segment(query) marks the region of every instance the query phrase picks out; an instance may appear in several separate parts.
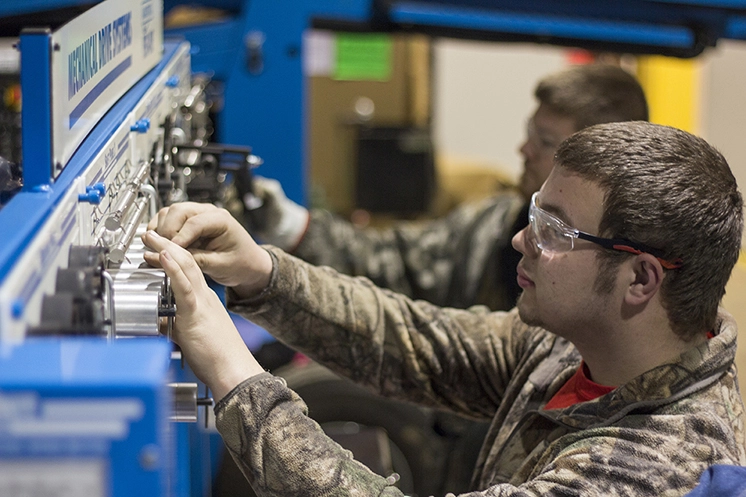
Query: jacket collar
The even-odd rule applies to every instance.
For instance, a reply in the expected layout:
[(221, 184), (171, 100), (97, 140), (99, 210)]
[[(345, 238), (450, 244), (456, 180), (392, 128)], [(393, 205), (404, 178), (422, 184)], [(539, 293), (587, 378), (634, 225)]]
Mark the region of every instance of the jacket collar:
[(704, 343), (681, 354), (674, 362), (661, 365), (644, 373), (609, 393), (594, 400), (577, 404), (564, 409), (542, 411), (541, 415), (573, 429), (577, 430), (610, 425), (631, 412), (649, 412), (662, 406), (674, 402), (706, 387), (715, 382), (728, 371), (735, 359), (737, 328), (734, 318), (721, 308), (718, 314), (718, 322), (715, 336)]

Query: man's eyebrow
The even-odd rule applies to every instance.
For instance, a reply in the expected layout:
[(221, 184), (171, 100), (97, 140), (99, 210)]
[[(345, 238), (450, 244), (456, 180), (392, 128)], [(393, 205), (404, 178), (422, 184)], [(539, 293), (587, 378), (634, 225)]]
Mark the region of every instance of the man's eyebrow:
[(556, 133), (553, 128), (548, 127), (544, 127), (540, 125), (534, 124), (536, 132), (544, 138), (550, 138), (554, 140), (559, 139)]
[(541, 209), (553, 215), (565, 223), (571, 226), (575, 226), (569, 218), (566, 212), (559, 206), (552, 204), (547, 204), (543, 203), (539, 205)]

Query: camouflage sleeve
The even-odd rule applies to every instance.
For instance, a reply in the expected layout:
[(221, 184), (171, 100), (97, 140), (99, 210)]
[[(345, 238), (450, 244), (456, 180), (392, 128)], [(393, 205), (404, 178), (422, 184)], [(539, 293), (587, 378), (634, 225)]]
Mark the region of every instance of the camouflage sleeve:
[[(306, 405), (281, 379), (266, 373), (245, 381), (219, 402), (215, 409), (217, 427), (229, 451), (258, 496), (401, 496), (401, 491), (394, 486), (395, 480), (374, 473), (353, 458), (352, 454), (325, 435), (318, 424), (308, 417)], [(690, 471), (686, 467), (687, 451), (705, 448), (682, 444), (681, 439), (648, 432), (642, 434), (650, 437), (640, 440), (641, 432), (636, 429), (621, 433), (614, 427), (579, 432), (560, 450), (554, 450), (550, 444), (544, 444), (544, 453), (530, 475), (515, 475), (522, 482), (497, 484), (466, 494), (461, 497), (616, 496), (637, 496), (682, 495), (694, 486), (701, 471)]]
[(284, 380), (266, 373), (247, 380), (237, 387), (215, 406), (216, 425), (229, 452), (258, 496), (295, 496), (314, 495), (337, 496), (360, 495), (403, 495), (393, 486), (394, 481), (375, 474), (362, 464), (354, 460), (351, 452), (344, 449), (325, 435), (318, 424), (307, 416), (307, 408), (299, 396), (285, 386)]
[(440, 308), (424, 301), (414, 301), (402, 295), (376, 287), (368, 279), (344, 276), (329, 268), (309, 265), (275, 248), (269, 247), (275, 266), (271, 283), (262, 294), (248, 301), (236, 301), (234, 292), (228, 291), (229, 308), (263, 327), (280, 340), (343, 375), (379, 394), (454, 411), (472, 417), (484, 419), (493, 417), (520, 359), (531, 346), (531, 341), (542, 333), (523, 324), (515, 311), (489, 313), (486, 307), (476, 306), (468, 310)]
[[(496, 243), (510, 243), (510, 230), (522, 204), (521, 197), (509, 190), (498, 195), (461, 206), (443, 218), (422, 222), (401, 222), (388, 229), (357, 229), (350, 223), (326, 211), (313, 210), (306, 235), (292, 254), (315, 265), (329, 266), (344, 274), (367, 277), (380, 287), (390, 289), (417, 299), (423, 299), (441, 305), (456, 305), (449, 301), (449, 294), (472, 295), (476, 293), (479, 279)], [(452, 289), (454, 284), (465, 288)], [(453, 275), (461, 275), (457, 281)]]

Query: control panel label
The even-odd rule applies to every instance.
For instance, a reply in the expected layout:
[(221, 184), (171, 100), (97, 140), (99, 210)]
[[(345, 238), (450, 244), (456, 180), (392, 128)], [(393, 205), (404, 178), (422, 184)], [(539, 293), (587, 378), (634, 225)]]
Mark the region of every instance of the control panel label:
[(107, 466), (102, 460), (0, 460), (0, 495), (9, 496), (82, 497), (104, 497), (108, 495), (107, 486)]
[(41, 398), (34, 392), (0, 393), (0, 462), (5, 458), (32, 457), (94, 457), (108, 454), (111, 442), (126, 439), (129, 435), (131, 423), (142, 419), (145, 413), (143, 402), (137, 398)]
[(163, 28), (162, 24), (163, 8), (161, 0), (106, 0), (83, 13), (52, 34), (52, 39), (55, 49), (52, 53), (52, 69), (53, 161), (65, 165), (78, 146), (109, 108), (141, 78), (160, 61), (162, 56)]

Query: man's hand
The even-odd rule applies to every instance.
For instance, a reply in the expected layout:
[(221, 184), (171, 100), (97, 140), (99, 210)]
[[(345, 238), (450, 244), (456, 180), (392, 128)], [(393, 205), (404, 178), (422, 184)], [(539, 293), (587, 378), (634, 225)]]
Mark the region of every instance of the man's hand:
[(208, 286), (201, 271), (191, 254), (174, 243), (151, 231), (143, 236), (145, 244), (158, 251), (157, 255), (161, 266), (170, 279), (177, 310), (174, 322), (173, 340), (180, 345), (185, 358), (195, 373), (212, 391), (216, 401), (222, 398), (244, 380), (264, 371), (247, 348), (224, 307), (218, 297)]
[[(268, 253), (258, 245), (231, 214), (210, 204), (184, 202), (161, 209), (156, 217), (149, 222), (148, 229), (154, 230), (161, 236), (171, 240), (175, 244), (188, 250), (203, 272), (219, 283), (234, 288), (239, 295), (248, 297), (260, 292), (269, 282), (272, 269), (272, 262)], [(159, 255), (147, 252), (144, 257), (149, 264), (156, 266), (161, 266)], [(150, 245), (151, 237), (143, 237), (144, 243), (154, 249), (161, 249)]]

